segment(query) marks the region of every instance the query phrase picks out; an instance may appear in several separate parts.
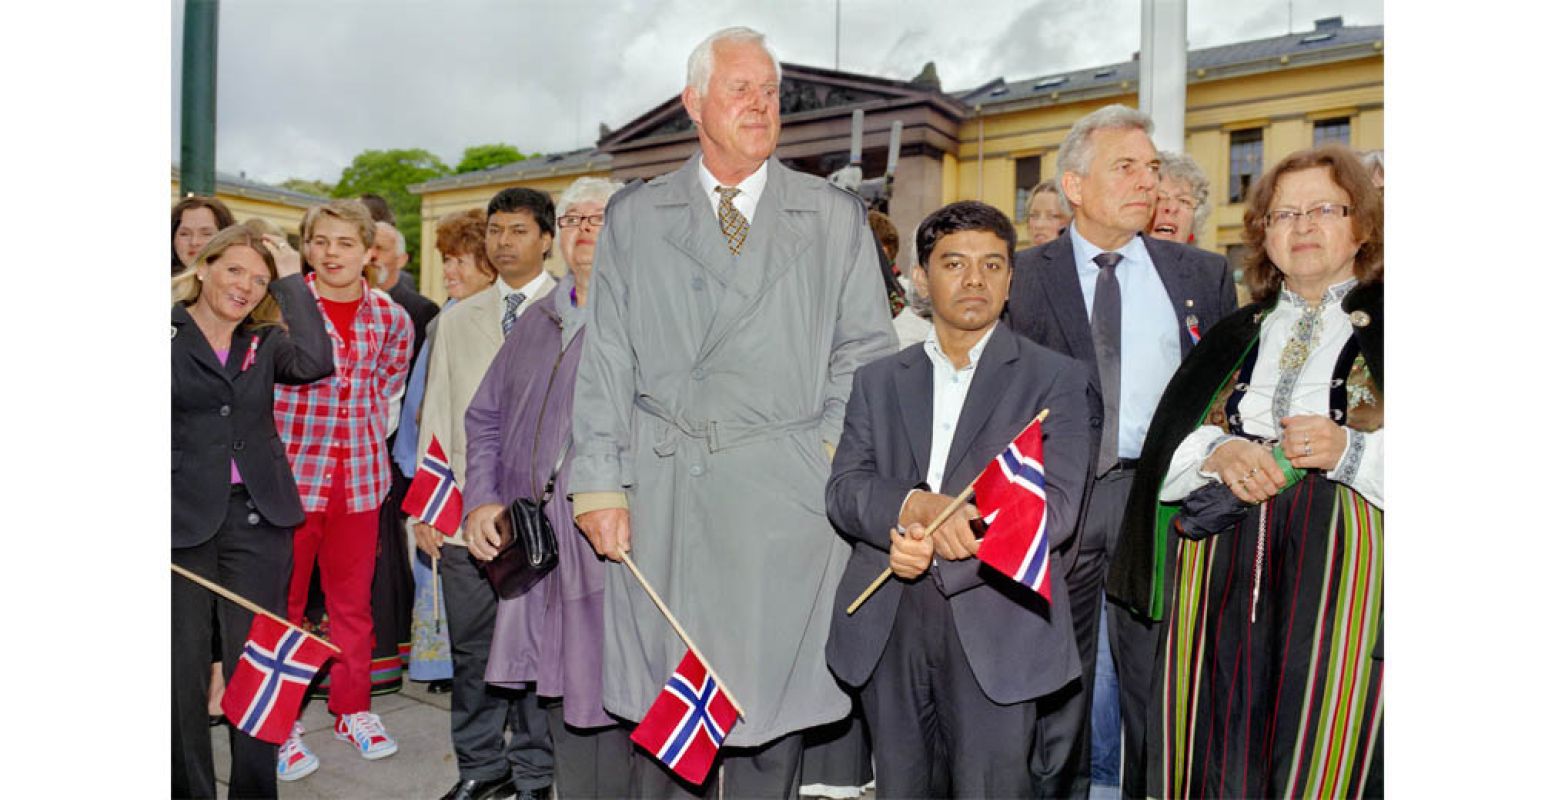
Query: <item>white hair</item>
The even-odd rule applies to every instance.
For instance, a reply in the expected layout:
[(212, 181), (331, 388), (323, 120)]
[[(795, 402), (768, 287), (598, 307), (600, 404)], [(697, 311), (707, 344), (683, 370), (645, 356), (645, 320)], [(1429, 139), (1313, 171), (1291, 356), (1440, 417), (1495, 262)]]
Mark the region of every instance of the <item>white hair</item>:
[[(1119, 104), (1110, 104), (1078, 120), (1071, 128), (1059, 148), (1057, 154), (1057, 171), (1061, 181), (1063, 175), (1070, 172), (1083, 176), (1088, 174), (1094, 157), (1093, 133), (1106, 129), (1135, 129), (1143, 131), (1147, 136), (1153, 133), (1153, 122), (1147, 113)], [(1072, 215), (1074, 211), (1065, 192), (1060, 191), (1059, 196), (1063, 209)]]
[(1195, 203), (1191, 232), (1197, 235), (1210, 214), (1211, 206), (1209, 199), (1209, 180), (1196, 161), (1186, 154), (1163, 151), (1159, 153), (1161, 161), (1160, 177), (1162, 181), (1170, 179), (1186, 183)]
[(724, 42), (735, 43), (754, 42), (760, 45), (771, 61), (780, 84), (782, 77), (782, 68), (776, 53), (767, 42), (764, 34), (744, 26), (736, 26), (722, 29), (713, 33), (695, 47), (688, 59), (686, 86), (695, 89), (699, 95), (706, 95), (713, 70), (714, 45)]
[(584, 202), (595, 201), (605, 204), (613, 194), (624, 187), (623, 182), (589, 176), (577, 179), (563, 191), (555, 205), (556, 217), (562, 216), (573, 206)]
[(396, 243), (396, 254), (402, 255), (407, 253), (406, 241), (404, 235), (393, 225), (385, 221), (376, 221), (375, 226), (381, 226), (386, 228), (394, 234)]

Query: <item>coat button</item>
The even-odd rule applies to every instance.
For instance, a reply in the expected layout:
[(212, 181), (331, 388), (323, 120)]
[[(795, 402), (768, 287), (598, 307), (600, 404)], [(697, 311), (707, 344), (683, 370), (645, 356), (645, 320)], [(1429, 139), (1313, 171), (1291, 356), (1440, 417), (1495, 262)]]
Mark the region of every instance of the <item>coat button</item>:
[(233, 442), (232, 449), (235, 451), (242, 451), (244, 448), (244, 441), (240, 439)]
[(699, 367), (692, 369), (691, 375), (694, 380), (704, 380), (706, 376), (705, 370)]
[(701, 276), (691, 278), (691, 285), (693, 289), (699, 291), (703, 289), (705, 285), (705, 281)]
[(258, 525), (261, 519), (259, 514), (255, 512), (252, 512), (247, 515), (247, 522), (251, 525)]
[(704, 469), (702, 465), (698, 464), (693, 464), (689, 470), (690, 474), (694, 477), (699, 477), (703, 475)]
[(229, 405), (222, 405), (219, 410), (220, 416), (224, 417), (228, 417), (231, 413), (231, 409)]

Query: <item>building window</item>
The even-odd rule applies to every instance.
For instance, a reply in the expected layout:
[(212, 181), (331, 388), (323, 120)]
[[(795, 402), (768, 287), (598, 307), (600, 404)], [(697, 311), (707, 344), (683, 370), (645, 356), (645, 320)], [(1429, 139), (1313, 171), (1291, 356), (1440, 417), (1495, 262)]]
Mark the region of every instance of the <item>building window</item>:
[(1313, 138), (1313, 146), (1317, 147), (1331, 143), (1347, 146), (1350, 144), (1350, 119), (1346, 117), (1331, 119), (1319, 120), (1314, 123)]
[(1232, 132), (1230, 136), (1230, 181), (1228, 195), (1228, 203), (1239, 203), (1245, 201), (1252, 185), (1262, 171), (1263, 141), (1263, 129), (1250, 129)]
[(1041, 156), (1026, 157), (1015, 160), (1015, 223), (1025, 222), (1028, 212), (1028, 202), (1031, 191), (1042, 179), (1041, 174)]

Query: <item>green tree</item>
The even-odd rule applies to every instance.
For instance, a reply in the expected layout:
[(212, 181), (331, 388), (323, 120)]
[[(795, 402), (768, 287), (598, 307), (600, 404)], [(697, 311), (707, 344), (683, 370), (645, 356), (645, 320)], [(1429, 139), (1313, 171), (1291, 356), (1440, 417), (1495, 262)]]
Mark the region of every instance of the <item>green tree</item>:
[(518, 162), (540, 154), (523, 154), (517, 147), (507, 144), (498, 143), (467, 147), (454, 171), (457, 175), (482, 170), (492, 167)]
[(375, 193), (385, 198), (395, 215), (397, 226), (405, 238), (410, 260), (405, 269), (418, 276), (421, 245), (421, 230), (420, 197), (407, 191), (405, 187), (450, 174), (449, 168), (438, 157), (423, 149), (367, 150), (357, 155), (344, 171), (330, 194), (338, 198), (354, 198), (366, 193)]
[(294, 178), (290, 178), (279, 183), (279, 187), (292, 191), (327, 198), (332, 196), (333, 186), (325, 181)]

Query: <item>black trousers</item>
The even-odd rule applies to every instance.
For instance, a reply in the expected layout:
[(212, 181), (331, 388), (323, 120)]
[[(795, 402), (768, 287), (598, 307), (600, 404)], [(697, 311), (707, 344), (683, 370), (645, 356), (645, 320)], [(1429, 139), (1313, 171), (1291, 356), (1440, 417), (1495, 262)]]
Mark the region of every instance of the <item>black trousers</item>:
[[(172, 642), (172, 796), (214, 798), (216, 791), (207, 704), (213, 625), (221, 640), (224, 676), (230, 680), (247, 637), (253, 614), (177, 574), (171, 576)], [(226, 517), (214, 538), (194, 547), (172, 549), (172, 562), (227, 588), (284, 617), (292, 557), (292, 529), (272, 525), (256, 512), (245, 488), (236, 484), (229, 495)], [(229, 726), (232, 760), (229, 797), (276, 797), (277, 746), (259, 741)]]
[(1035, 700), (1006, 705), (996, 704), (984, 694), (967, 660), (955, 626), (949, 602), (932, 580), (922, 579), (905, 586), (896, 619), (880, 661), (860, 695), (874, 745), (877, 798), (1030, 798), (1037, 795), (1029, 763), (1038, 738), (1039, 706)]
[(596, 728), (580, 729), (566, 725), (564, 719), (564, 699), (546, 698), (541, 703), (546, 712), (555, 755), (556, 796), (574, 800), (607, 799), (627, 797), (632, 747), (629, 727), (619, 724)]
[(1121, 778), (1121, 795), (1126, 798), (1145, 798), (1147, 790), (1146, 727), (1155, 657), (1165, 622), (1156, 622), (1135, 615), (1119, 604), (1108, 602), (1109, 640), (1117, 671), (1120, 713), (1122, 723), (1123, 755)]
[(490, 780), (509, 775), (517, 789), (539, 789), (553, 783), (555, 762), (547, 717), (534, 690), (512, 690), (487, 685), (484, 678), (490, 652), (497, 602), (495, 591), (480, 573), (466, 547), (449, 544), (442, 547), (440, 568), (447, 613), (450, 648), (454, 671), (451, 698), (451, 736), (461, 780)]
[[(1066, 796), (1085, 798), (1090, 791), (1090, 737), (1089, 714), (1094, 687), (1100, 618), (1103, 604), (1103, 591), (1111, 555), (1116, 549), (1124, 510), (1133, 479), (1133, 468), (1117, 468), (1094, 480), (1085, 517), (1077, 541), (1078, 554), (1066, 579), (1076, 642), (1081, 662), (1081, 692), (1074, 699), (1082, 708), (1078, 738), (1065, 772), (1073, 775)], [(1120, 670), (1119, 678), (1121, 694), (1124, 677)]]
[[(706, 780), (702, 786), (692, 786), (681, 779), (641, 747), (633, 747), (627, 790), (623, 796), (645, 800), (682, 800), (686, 798), (777, 799), (795, 800), (798, 796), (803, 746), (803, 732), (794, 732), (757, 748), (722, 747)], [(724, 792), (719, 792), (720, 778)]]

